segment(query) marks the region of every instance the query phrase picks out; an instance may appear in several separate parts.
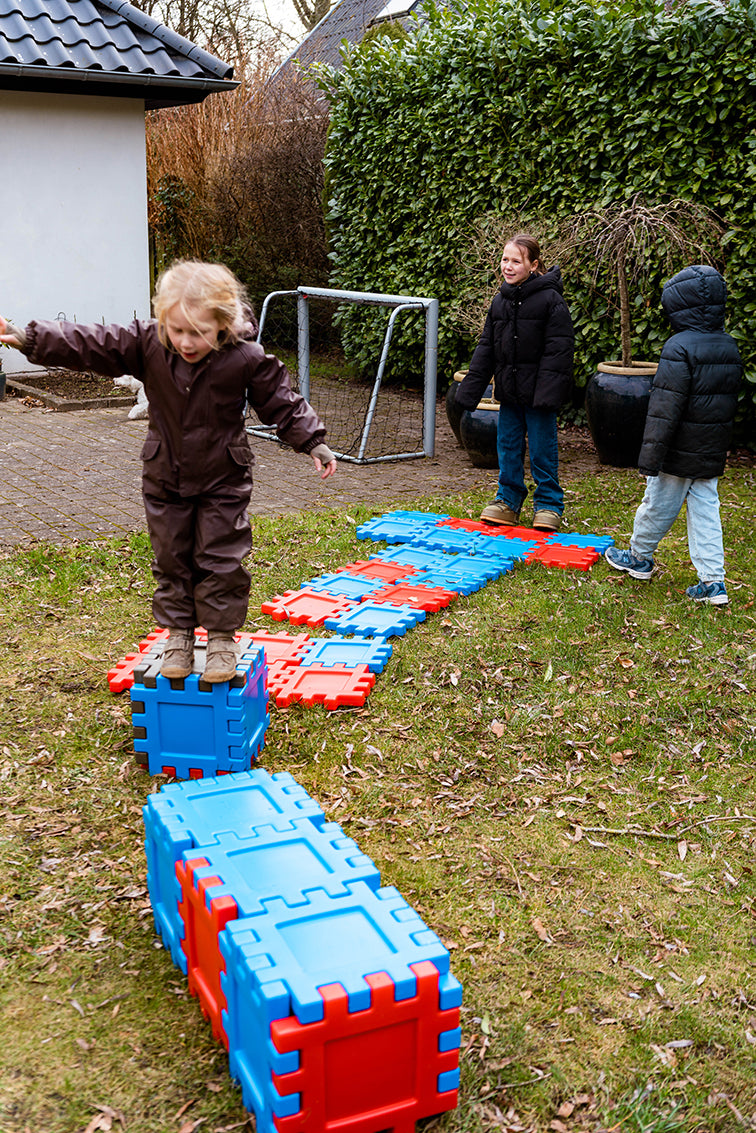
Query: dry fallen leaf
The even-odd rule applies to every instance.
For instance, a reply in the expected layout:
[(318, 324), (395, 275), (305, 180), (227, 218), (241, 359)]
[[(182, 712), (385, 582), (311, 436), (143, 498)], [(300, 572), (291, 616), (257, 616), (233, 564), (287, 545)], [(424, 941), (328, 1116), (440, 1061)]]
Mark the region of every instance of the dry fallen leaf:
[(536, 917), (531, 920), (531, 925), (538, 936), (543, 942), (551, 943), (552, 939), (549, 934), (548, 931), (539, 918)]
[(680, 860), (684, 861), (687, 855), (688, 850), (688, 846), (686, 840), (680, 840), (677, 845), (678, 853)]
[(505, 728), (503, 724), (498, 721), (494, 720), (490, 725), (490, 729), (498, 738), (502, 738), (505, 732)]

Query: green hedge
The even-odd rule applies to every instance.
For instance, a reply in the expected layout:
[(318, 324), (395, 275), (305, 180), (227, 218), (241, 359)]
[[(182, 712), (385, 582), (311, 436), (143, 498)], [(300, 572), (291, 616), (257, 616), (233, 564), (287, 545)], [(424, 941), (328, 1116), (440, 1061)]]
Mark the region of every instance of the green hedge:
[[(320, 80), (333, 105), (326, 155), (328, 210), (333, 286), (434, 296), (441, 300), (440, 382), (468, 359), (474, 343), (454, 324), (450, 305), (466, 290), (464, 253), (467, 231), (477, 218), (492, 211), (546, 216), (546, 227), (588, 206), (626, 200), (641, 191), (651, 203), (674, 196), (697, 202), (723, 217), (726, 227), (721, 253), (730, 291), (728, 328), (738, 340), (747, 364), (742, 416), (752, 419), (756, 397), (756, 295), (752, 284), (756, 234), (753, 223), (756, 194), (756, 33), (753, 10), (740, 0), (726, 6), (692, 2), (671, 11), (653, 5), (571, 2), (568, 6), (521, 1), (477, 0), (462, 13), (427, 7), (426, 19), (405, 41), (374, 39), (347, 53), (342, 71), (322, 73)], [(566, 292), (578, 330), (577, 380), (583, 384), (600, 360), (618, 356), (619, 315), (584, 281), (567, 273)], [(658, 303), (663, 277), (658, 273), (635, 299), (635, 356), (654, 358), (668, 332)], [(370, 368), (379, 352), (385, 320), (373, 310), (351, 309), (341, 316), (345, 347), (356, 362)], [(394, 374), (410, 382), (422, 373), (422, 337), (416, 325), (399, 334)]]

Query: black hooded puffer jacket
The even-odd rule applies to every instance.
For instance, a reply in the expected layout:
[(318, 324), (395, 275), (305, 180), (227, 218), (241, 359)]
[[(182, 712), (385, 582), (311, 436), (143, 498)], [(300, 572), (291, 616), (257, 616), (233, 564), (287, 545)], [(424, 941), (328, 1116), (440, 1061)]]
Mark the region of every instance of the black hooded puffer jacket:
[(572, 368), (574, 349), (574, 332), (569, 310), (563, 297), (560, 268), (554, 267), (542, 275), (532, 275), (518, 286), (503, 282), (492, 302), (483, 331), (466, 376), (457, 389), (456, 402), (463, 408), (474, 409), (493, 377), (495, 398), (506, 404), (553, 411), (568, 401), (572, 390)]
[(659, 367), (653, 381), (639, 464), (640, 471), (653, 475), (662, 472), (683, 478), (702, 479), (717, 477), (723, 472), (729, 447), (743, 367), (736, 342), (723, 330), (726, 294), (725, 280), (719, 272), (707, 265), (693, 265), (681, 271), (663, 286), (662, 305), (675, 333), (664, 344)]

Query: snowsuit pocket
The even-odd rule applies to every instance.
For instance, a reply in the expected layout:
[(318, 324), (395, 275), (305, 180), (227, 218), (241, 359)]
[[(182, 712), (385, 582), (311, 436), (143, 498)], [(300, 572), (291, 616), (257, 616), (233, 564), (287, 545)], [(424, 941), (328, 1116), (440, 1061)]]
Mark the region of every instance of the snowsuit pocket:
[(161, 441), (159, 437), (150, 437), (148, 436), (143, 445), (140, 456), (143, 461), (150, 461), (157, 455), (161, 446)]

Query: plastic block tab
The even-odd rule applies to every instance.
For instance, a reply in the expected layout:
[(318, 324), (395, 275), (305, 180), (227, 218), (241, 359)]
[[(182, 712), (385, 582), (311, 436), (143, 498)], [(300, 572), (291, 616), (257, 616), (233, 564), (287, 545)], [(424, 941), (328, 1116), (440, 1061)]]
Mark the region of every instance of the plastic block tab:
[(110, 691), (114, 693), (120, 693), (131, 688), (134, 680), (133, 671), (144, 660), (141, 652), (128, 654), (107, 672), (107, 679)]
[(342, 570), (354, 575), (361, 575), (380, 580), (385, 583), (391, 583), (408, 578), (417, 573), (415, 568), (407, 564), (397, 563), (393, 564), (385, 561), (381, 561), (379, 555), (367, 561), (360, 560), (347, 564)]
[(490, 558), (503, 558), (521, 562), (541, 545), (541, 541), (536, 539), (527, 539), (513, 538), (502, 535), (477, 535), (474, 553)]
[(262, 612), (279, 621), (288, 620), (295, 625), (305, 624), (311, 626), (322, 625), (326, 619), (352, 610), (356, 604), (342, 596), (301, 588), (299, 591), (286, 591), (281, 595), (265, 601), (261, 605)]
[(157, 794), (150, 794), (143, 811), (147, 865), (147, 883), (157, 931), (176, 965), (186, 972), (186, 960), (181, 944), (185, 933), (178, 910), (180, 890), (176, 876), (176, 865), (184, 854), (215, 843), (225, 834), (234, 834), (239, 838), (250, 836), (261, 825), (277, 830), (292, 830), (295, 822), (305, 819), (316, 828), (324, 826), (325, 817), (319, 805), (286, 771), (273, 775), (260, 769), (220, 777), (165, 784)]
[(283, 671), (275, 686), (275, 701), (281, 707), (286, 707), (296, 702), (301, 702), (309, 706), (321, 704), (330, 711), (342, 706), (354, 707), (363, 705), (376, 680), (375, 674), (364, 663), (350, 669), (339, 663), (328, 667), (314, 663), (309, 666), (301, 666)]
[(585, 548), (552, 544), (547, 544), (540, 547), (528, 556), (528, 561), (536, 561), (547, 567), (554, 567), (587, 571), (600, 557), (599, 553), (591, 547)]
[[(384, 1129), (413, 1131), (417, 1120), (452, 1109), (457, 1105), (457, 1074), (459, 1055), (459, 1008), (440, 1010), (439, 971), (428, 961), (410, 965), (418, 983), (414, 997), (396, 1000), (394, 984), (386, 973), (378, 972), (365, 977), (371, 989), (371, 1005), (359, 1012), (350, 1011), (347, 993), (339, 983), (319, 988), (325, 1010), (321, 1021), (303, 1025), (293, 1018), (277, 1020), (271, 1024), (271, 1039), (278, 1053), (298, 1052), (299, 1068), (286, 1074), (274, 1074), (274, 1085), (281, 1096), (297, 1093), (300, 1109), (291, 1116), (274, 1118), (278, 1133), (323, 1133), (330, 1130), (347, 1130), (351, 1133), (377, 1133)], [(449, 1090), (439, 1089), (447, 1080), (456, 1083)]]
[(407, 605), (397, 606), (366, 601), (350, 611), (334, 617), (326, 618), (325, 627), (343, 635), (354, 635), (366, 637), (378, 637), (401, 636), (418, 623), (426, 619), (426, 612)]
[(314, 641), (303, 656), (300, 663), (302, 667), (317, 665), (324, 667), (342, 665), (347, 669), (365, 665), (373, 673), (382, 672), (392, 654), (392, 646), (383, 640), (336, 637)]
[(315, 591), (344, 596), (353, 601), (359, 602), (381, 588), (383, 584), (381, 580), (360, 575), (353, 575), (347, 572), (335, 572), (323, 575), (303, 583), (303, 587)]
[(266, 670), (263, 647), (253, 645), (243, 654), (232, 681), (213, 684), (203, 681), (204, 649), (195, 648), (195, 671), (185, 678), (170, 680), (159, 673), (163, 644), (158, 642), (134, 671), (134, 682), (131, 689), (132, 722), (134, 729), (134, 748), (138, 760), (146, 761), (150, 774), (162, 773), (167, 767), (178, 778), (202, 777), (222, 772), (247, 770), (262, 749), (269, 718), (267, 710)]
[(457, 599), (458, 595), (455, 591), (413, 582), (400, 582), (383, 588), (373, 595), (372, 601), (379, 604), (386, 603), (402, 606), (406, 605), (416, 609), (420, 609), (430, 613), (435, 612), (449, 605)]

